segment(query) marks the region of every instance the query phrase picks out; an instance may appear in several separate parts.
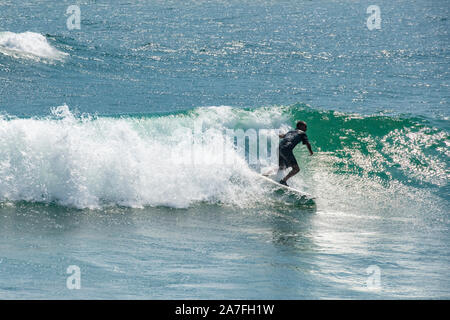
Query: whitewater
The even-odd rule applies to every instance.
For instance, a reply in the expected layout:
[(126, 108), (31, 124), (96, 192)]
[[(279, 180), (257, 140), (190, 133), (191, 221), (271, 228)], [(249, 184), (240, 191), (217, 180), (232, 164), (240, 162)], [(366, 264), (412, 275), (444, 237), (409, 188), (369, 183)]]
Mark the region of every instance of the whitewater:
[(31, 59), (38, 61), (43, 61), (62, 60), (69, 54), (59, 51), (50, 45), (46, 37), (38, 33), (28, 31), (23, 33), (5, 32), (0, 32), (0, 53), (6, 55), (12, 56), (16, 58)]

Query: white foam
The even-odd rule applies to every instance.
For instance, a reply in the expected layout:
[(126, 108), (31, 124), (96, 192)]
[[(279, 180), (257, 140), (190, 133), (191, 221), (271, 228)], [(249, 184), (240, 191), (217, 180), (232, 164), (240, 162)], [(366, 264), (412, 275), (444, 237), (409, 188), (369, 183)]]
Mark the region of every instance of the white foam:
[(68, 54), (60, 51), (50, 45), (45, 36), (38, 33), (32, 32), (17, 33), (11, 32), (0, 32), (0, 53), (17, 58), (25, 58), (37, 60), (45, 59), (58, 60), (63, 60)]
[[(121, 205), (134, 207), (153, 206), (187, 207), (196, 202), (221, 203), (240, 206), (248, 206), (264, 198), (262, 189), (251, 181), (254, 174), (243, 159), (239, 157), (231, 147), (228, 151), (235, 161), (231, 164), (216, 163), (208, 160), (216, 157), (213, 141), (208, 142), (200, 151), (204, 163), (195, 163), (185, 152), (187, 142), (183, 131), (177, 129), (192, 120), (186, 115), (143, 119), (131, 118), (118, 119), (106, 118), (75, 117), (65, 105), (52, 110), (52, 116), (45, 119), (0, 119), (0, 201), (26, 201), (53, 202), (80, 208), (96, 208), (108, 205)], [(177, 156), (182, 161), (171, 161)]]

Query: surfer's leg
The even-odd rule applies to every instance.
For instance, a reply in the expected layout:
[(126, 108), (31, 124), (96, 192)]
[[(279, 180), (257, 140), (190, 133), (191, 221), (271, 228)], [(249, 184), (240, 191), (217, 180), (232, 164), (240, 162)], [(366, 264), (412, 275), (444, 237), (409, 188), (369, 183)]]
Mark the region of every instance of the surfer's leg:
[(292, 152), (292, 150), (288, 150), (290, 151), (284, 153), (283, 156), (284, 154), (285, 165), (286, 163), (287, 167), (291, 167), (292, 169), (287, 176), (280, 181), (281, 184), (287, 185), (286, 182), (287, 180), (296, 174), (300, 171), (298, 164), (295, 157)]
[(280, 181), (281, 182), (287, 183), (285, 182), (293, 176), (297, 174), (300, 170), (297, 164), (296, 164), (292, 166), (292, 169), (287, 176)]
[(278, 152), (278, 173), (286, 168), (286, 163), (285, 158), (283, 154), (283, 151), (279, 149)]

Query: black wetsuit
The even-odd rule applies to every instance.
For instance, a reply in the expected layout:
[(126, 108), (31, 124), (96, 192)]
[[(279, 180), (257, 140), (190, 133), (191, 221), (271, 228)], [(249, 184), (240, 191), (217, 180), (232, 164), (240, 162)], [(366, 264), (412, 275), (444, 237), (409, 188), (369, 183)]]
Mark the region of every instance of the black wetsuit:
[(308, 144), (308, 139), (306, 133), (300, 130), (293, 130), (285, 134), (284, 138), (280, 141), (279, 148), (279, 167), (284, 168), (292, 167), (298, 164), (293, 154), (293, 150), (298, 143), (301, 142), (304, 144)]

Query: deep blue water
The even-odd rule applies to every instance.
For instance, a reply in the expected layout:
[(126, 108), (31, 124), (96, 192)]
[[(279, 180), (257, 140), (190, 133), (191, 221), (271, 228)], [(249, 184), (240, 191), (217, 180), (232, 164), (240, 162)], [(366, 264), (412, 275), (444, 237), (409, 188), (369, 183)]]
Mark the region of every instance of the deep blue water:
[[(0, 1), (0, 298), (14, 299), (77, 298), (133, 299), (240, 298), (244, 299), (399, 298), (450, 298), (449, 213), (449, 7), (449, 1), (254, 1)], [(313, 202), (281, 196), (255, 177), (251, 167), (232, 149), (225, 150), (238, 161), (231, 165), (192, 164), (185, 152), (190, 142), (180, 129), (201, 123), (205, 129), (289, 129), (298, 120), (305, 120), (315, 155), (309, 158), (303, 145), (294, 150), (302, 171), (289, 183), (316, 196)], [(381, 8), (381, 29), (368, 30), (366, 8), (374, 3)], [(77, 3), (81, 12), (80, 30), (68, 30), (66, 8)], [(66, 269), (73, 264), (81, 270), (81, 289), (68, 290)], [(368, 269), (379, 271), (379, 285), (370, 288)], [(215, 158), (214, 142), (200, 152), (204, 159)]]

